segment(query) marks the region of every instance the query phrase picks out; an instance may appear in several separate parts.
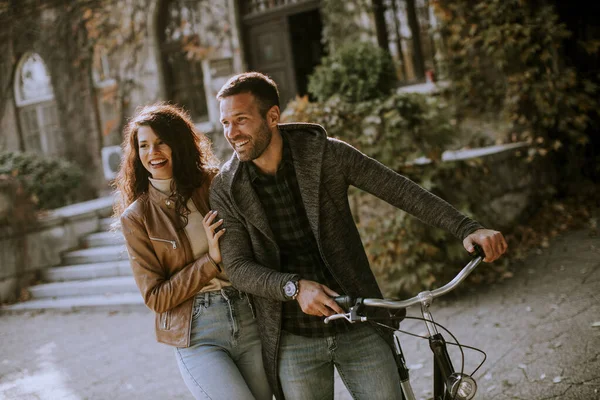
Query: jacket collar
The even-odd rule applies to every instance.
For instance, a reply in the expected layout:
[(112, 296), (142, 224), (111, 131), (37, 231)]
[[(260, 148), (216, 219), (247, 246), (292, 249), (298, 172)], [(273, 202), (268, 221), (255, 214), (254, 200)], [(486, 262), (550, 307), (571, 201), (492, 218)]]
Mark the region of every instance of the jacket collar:
[(148, 191), (148, 197), (151, 202), (157, 205), (162, 209), (166, 211), (171, 212), (175, 207), (175, 201), (169, 197), (169, 195), (163, 193), (156, 188), (149, 182)]
[[(164, 212), (175, 214), (175, 200), (168, 195), (163, 193), (157, 189), (150, 183), (148, 189), (147, 193), (149, 201), (159, 206)], [(208, 189), (210, 182), (193, 191), (191, 198), (196, 208), (204, 216), (209, 210), (209, 206), (206, 200), (207, 196), (203, 193)], [(212, 180), (212, 175), (210, 177)]]
[[(302, 198), (310, 225), (318, 241), (319, 200), (322, 163), (327, 137), (324, 128), (317, 124), (299, 123), (279, 124), (281, 135), (286, 135), (290, 148)], [(275, 241), (274, 236), (269, 226), (265, 211), (262, 206), (258, 197), (252, 187), (248, 169), (243, 167), (235, 154), (231, 158), (222, 168), (222, 175), (233, 203), (239, 213), (243, 216), (264, 235)]]

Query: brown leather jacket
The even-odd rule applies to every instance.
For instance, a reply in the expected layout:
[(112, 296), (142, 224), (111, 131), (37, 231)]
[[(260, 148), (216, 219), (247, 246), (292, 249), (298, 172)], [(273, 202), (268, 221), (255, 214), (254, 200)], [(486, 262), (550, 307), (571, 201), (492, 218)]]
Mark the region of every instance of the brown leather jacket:
[[(125, 238), (133, 275), (146, 305), (156, 313), (155, 323), (156, 337), (159, 342), (178, 347), (189, 347), (194, 296), (217, 275), (218, 270), (210, 261), (207, 254), (194, 261), (190, 242), (184, 229), (177, 229), (175, 222), (177, 218), (174, 207), (174, 202), (150, 184), (148, 192), (141, 196), (127, 208), (120, 218), (123, 233)], [(208, 196), (210, 180), (192, 194), (192, 199), (199, 212), (204, 215), (209, 211)]]

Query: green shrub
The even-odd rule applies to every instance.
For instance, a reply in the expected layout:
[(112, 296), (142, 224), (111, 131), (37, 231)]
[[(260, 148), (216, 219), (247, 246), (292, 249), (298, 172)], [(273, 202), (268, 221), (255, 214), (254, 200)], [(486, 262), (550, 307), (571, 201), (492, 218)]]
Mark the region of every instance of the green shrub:
[(21, 182), (11, 176), (0, 174), (0, 228), (0, 232), (8, 228), (13, 232), (20, 232), (30, 228), (36, 224), (36, 206), (33, 202), (31, 196), (26, 193)]
[(64, 160), (54, 158), (50, 159), (34, 153), (8, 152), (0, 152), (0, 175), (10, 176), (19, 182), (38, 209), (52, 209), (66, 205), (74, 201), (74, 191), (83, 180), (83, 173), (79, 167), (74, 164)]
[(353, 103), (369, 100), (389, 95), (396, 84), (397, 78), (393, 61), (389, 54), (371, 43), (359, 42), (342, 46), (339, 50), (322, 60), (322, 65), (318, 66), (309, 78), (308, 92), (322, 103), (334, 95), (338, 95), (345, 101)]
[(452, 110), (441, 98), (420, 94), (394, 93), (387, 97), (358, 103), (350, 103), (335, 95), (324, 102), (311, 102), (306, 98), (298, 98), (289, 103), (282, 115), (283, 122), (309, 122), (321, 124), (326, 128), (330, 136), (341, 138), (367, 154), (394, 169), (400, 169), (407, 161), (423, 156), (439, 161), (442, 152), (458, 139), (459, 132), (452, 118)]

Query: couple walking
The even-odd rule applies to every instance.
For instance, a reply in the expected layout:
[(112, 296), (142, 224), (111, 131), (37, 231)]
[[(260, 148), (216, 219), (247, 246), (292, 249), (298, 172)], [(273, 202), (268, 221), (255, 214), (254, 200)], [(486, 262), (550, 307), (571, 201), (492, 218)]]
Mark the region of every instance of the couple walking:
[(155, 330), (158, 341), (173, 346), (181, 375), (196, 399), (306, 399), (333, 399), (334, 364), (352, 396), (357, 399), (402, 399), (395, 362), (390, 347), (392, 335), (367, 324), (323, 323), (323, 318), (342, 311), (331, 297), (344, 294), (360, 297), (381, 297), (349, 208), (347, 192), (350, 185), (363, 189), (426, 222), (452, 232), (470, 252), (476, 242), (483, 248), (488, 263), (503, 255), (507, 246), (501, 232), (486, 229), (426, 190), (340, 140), (329, 138), (322, 126), (311, 124), (280, 124), (279, 96), (276, 84), (264, 74), (249, 72), (232, 77), (217, 94), (224, 134), (235, 153), (219, 170), (207, 137), (197, 131), (183, 110), (164, 103), (141, 108), (127, 125), (123, 144), (124, 156), (116, 184), (121, 196), (115, 207), (125, 237), (134, 277), (147, 306), (156, 312)]

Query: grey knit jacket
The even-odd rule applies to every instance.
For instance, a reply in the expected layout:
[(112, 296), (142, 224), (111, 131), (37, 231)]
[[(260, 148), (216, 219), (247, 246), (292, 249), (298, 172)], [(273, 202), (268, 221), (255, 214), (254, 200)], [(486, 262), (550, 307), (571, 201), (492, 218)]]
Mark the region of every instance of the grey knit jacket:
[[(372, 194), (431, 225), (445, 229), (461, 240), (482, 226), (461, 214), (448, 203), (344, 142), (328, 137), (324, 129), (316, 124), (293, 123), (279, 125), (280, 131), (288, 139), (299, 186), (309, 222), (316, 239), (323, 260), (345, 293), (352, 296), (377, 298), (382, 296), (371, 269), (348, 203), (348, 187), (352, 185)], [(280, 336), (282, 316), (283, 286), (293, 275), (280, 272), (280, 259), (279, 250), (262, 206), (252, 186), (247, 171), (234, 154), (213, 180), (210, 196), (211, 208), (218, 210), (219, 216), (224, 219), (225, 234), (220, 241), (224, 267), (233, 285), (237, 288), (253, 295), (260, 335), (262, 340), (264, 362), (269, 381), (278, 399), (284, 399), (277, 375), (278, 344)], [(380, 332), (390, 342), (389, 333)]]

